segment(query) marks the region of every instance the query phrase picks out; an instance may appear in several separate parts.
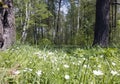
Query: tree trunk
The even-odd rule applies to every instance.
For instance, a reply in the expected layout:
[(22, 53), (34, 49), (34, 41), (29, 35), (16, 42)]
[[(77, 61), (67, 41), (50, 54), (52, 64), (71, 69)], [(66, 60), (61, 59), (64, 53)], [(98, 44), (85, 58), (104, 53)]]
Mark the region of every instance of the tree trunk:
[(11, 0), (5, 0), (1, 1), (2, 4), (0, 10), (0, 32), (4, 40), (3, 50), (4, 49), (9, 48), (13, 43), (14, 45), (14, 43), (16, 39), (16, 34), (15, 30), (16, 32), (15, 27), (15, 19), (13, 9), (13, 1)]
[(93, 45), (100, 45), (102, 47), (106, 47), (108, 45), (109, 35), (109, 19), (110, 5), (110, 0), (97, 0), (96, 5), (96, 20), (94, 34), (94, 38)]
[(31, 6), (29, 3), (26, 3), (25, 6), (26, 7), (25, 10), (25, 22), (24, 23), (23, 30), (21, 38), (21, 43), (25, 43), (25, 41), (27, 37), (27, 32), (29, 25), (30, 16), (30, 12), (28, 8)]
[(62, 0), (59, 0), (58, 5), (59, 3), (58, 12), (57, 20), (56, 27), (55, 38), (54, 41), (55, 39), (55, 44), (59, 44), (60, 36), (59, 29), (60, 31), (60, 12), (61, 4)]

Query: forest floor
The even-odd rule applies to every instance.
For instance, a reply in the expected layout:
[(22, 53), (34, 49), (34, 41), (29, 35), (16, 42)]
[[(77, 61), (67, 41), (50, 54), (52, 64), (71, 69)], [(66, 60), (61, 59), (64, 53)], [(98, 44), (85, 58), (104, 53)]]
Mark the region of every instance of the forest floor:
[(120, 79), (119, 81), (120, 75), (120, 49), (118, 48), (99, 48), (101, 47), (93, 48), (63, 48), (65, 47), (59, 48), (50, 48), (52, 47), (37, 48), (27, 45), (16, 45), (11, 48), (5, 51), (0, 51), (0, 84), (120, 84)]

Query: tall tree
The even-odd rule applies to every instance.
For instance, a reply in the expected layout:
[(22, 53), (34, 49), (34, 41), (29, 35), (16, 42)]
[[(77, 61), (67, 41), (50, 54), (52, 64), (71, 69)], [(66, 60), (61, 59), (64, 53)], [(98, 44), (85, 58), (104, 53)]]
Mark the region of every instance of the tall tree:
[(109, 35), (109, 19), (110, 5), (110, 0), (97, 0), (96, 3), (96, 20), (95, 24), (94, 37), (93, 45), (99, 45), (103, 47), (106, 47), (108, 45)]
[(55, 37), (56, 35), (55, 40), (55, 44), (59, 44), (60, 34), (59, 36), (60, 23), (60, 12), (62, 0), (59, 0), (58, 3), (58, 9), (57, 13), (58, 11), (57, 19), (56, 28), (56, 32)]

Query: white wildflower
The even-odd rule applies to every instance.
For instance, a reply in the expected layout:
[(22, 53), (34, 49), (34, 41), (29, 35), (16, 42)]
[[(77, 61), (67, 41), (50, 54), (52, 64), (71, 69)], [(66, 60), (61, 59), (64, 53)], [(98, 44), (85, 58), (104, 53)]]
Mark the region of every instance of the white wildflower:
[(99, 70), (93, 70), (93, 74), (99, 76), (99, 75), (103, 75), (103, 72)]
[(42, 71), (40, 70), (35, 73), (39, 76), (41, 76), (42, 75)]
[(54, 55), (54, 53), (53, 52), (49, 52), (48, 55)]
[(75, 65), (75, 62), (72, 62), (73, 65)]
[(20, 71), (19, 70), (15, 70), (11, 72), (13, 73), (11, 74), (16, 75), (20, 74)]
[(23, 70), (24, 72), (31, 71), (33, 70), (29, 68), (26, 68)]
[(87, 65), (82, 66), (85, 68), (87, 68)]
[(27, 72), (27, 70), (25, 69), (22, 71)]
[(15, 48), (19, 50), (20, 48), (19, 47)]
[(77, 63), (77, 65), (80, 65), (80, 63)]
[(87, 65), (83, 65), (84, 68), (89, 68), (91, 66)]
[(32, 64), (31, 60), (29, 63)]
[(103, 58), (104, 56), (105, 55), (100, 55), (100, 58)]
[(83, 58), (83, 60), (86, 60), (86, 58)]
[(111, 74), (114, 75), (119, 75), (117, 71), (113, 71), (112, 69)]
[(113, 61), (112, 64), (114, 67), (116, 65)]
[(65, 68), (69, 68), (69, 65), (65, 64), (64, 66)]
[(32, 69), (27, 69), (30, 71), (32, 71)]
[(93, 80), (90, 84), (94, 84)]
[(65, 79), (67, 80), (71, 78), (70, 77), (69, 75), (65, 75)]
[(64, 54), (64, 57), (68, 56), (66, 55), (68, 54)]
[(77, 65), (79, 65), (83, 62), (80, 61), (78, 61)]
[(83, 63), (80, 61), (78, 61), (78, 63)]

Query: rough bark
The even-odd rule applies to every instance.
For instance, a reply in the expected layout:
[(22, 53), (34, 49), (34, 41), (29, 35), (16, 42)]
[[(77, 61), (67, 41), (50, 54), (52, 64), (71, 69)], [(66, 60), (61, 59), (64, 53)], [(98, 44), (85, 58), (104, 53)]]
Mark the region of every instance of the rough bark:
[(102, 47), (106, 47), (108, 45), (109, 35), (109, 19), (110, 5), (110, 0), (97, 0), (96, 5), (96, 20), (94, 34), (94, 38), (93, 45), (100, 45)]
[(13, 9), (13, 1), (11, 0), (4, 0), (3, 4), (1, 5), (0, 14), (1, 18), (0, 16), (0, 32), (2, 36), (2, 37), (4, 40), (3, 50), (4, 49), (8, 48), (12, 45), (13, 45), (16, 39), (15, 24), (15, 19)]

